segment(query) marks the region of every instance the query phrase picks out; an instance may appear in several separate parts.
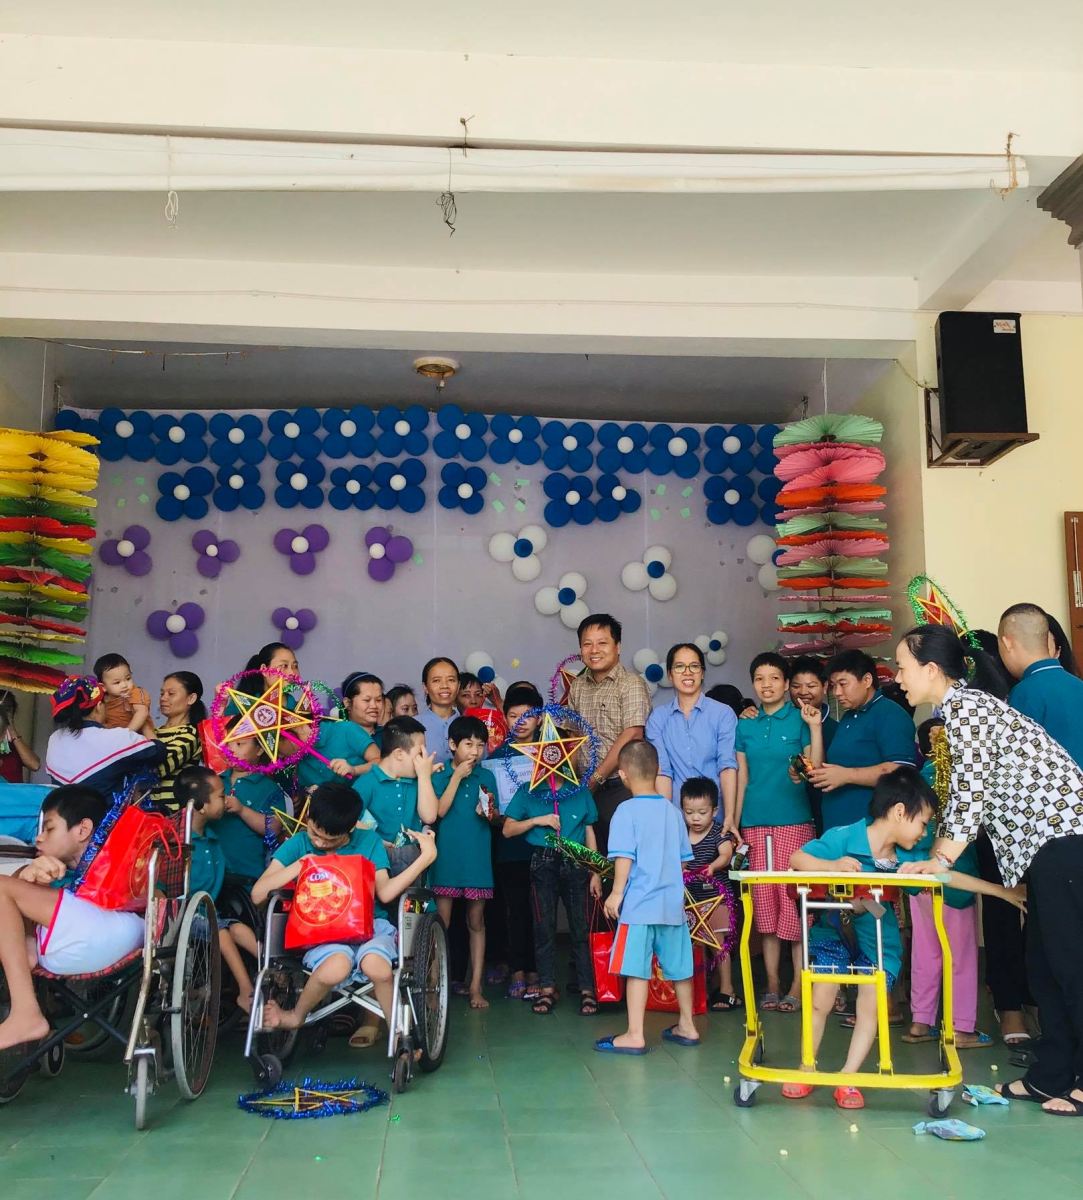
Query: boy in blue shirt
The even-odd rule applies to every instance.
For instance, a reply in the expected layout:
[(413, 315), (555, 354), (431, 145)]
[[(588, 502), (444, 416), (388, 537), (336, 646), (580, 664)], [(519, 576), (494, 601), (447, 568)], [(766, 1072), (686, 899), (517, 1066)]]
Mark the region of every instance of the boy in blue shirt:
[[(832, 874), (855, 872), (897, 872), (901, 863), (925, 859), (925, 853), (916, 849), (936, 811), (936, 794), (914, 767), (899, 767), (877, 781), (869, 807), (869, 819), (832, 828), (791, 855), (790, 867), (796, 871)], [(817, 922), (810, 932), (810, 960), (813, 966), (872, 972), (877, 961), (876, 917), (857, 900), (852, 927), (857, 947), (849, 946), (834, 923)], [(872, 986), (859, 986), (855, 1024), (843, 1072), (854, 1073), (861, 1069), (877, 1033), (876, 991)], [(894, 906), (887, 904), (880, 919), (884, 965), (889, 993), (895, 984), (901, 964), (902, 947)], [(996, 896), (1025, 909), (1024, 893), (954, 871), (944, 871), (944, 882), (953, 888)], [(814, 1052), (818, 1051), (839, 984), (818, 983), (813, 986), (813, 1028)], [(864, 1099), (856, 1087), (838, 1087), (833, 1095), (840, 1109), (864, 1108)], [(809, 1084), (784, 1084), (783, 1095), (791, 1100), (805, 1098), (813, 1089)]]
[(311, 794), (306, 830), (288, 839), (274, 854), (271, 863), (253, 887), (252, 898), (257, 905), (265, 902), (272, 891), (290, 886), (298, 877), (303, 860), (308, 856), (357, 854), (369, 859), (375, 867), (375, 918), (372, 938), (363, 943), (322, 945), (305, 951), (302, 964), (310, 974), (294, 1008), (284, 1011), (271, 999), (264, 1004), (263, 1029), (300, 1028), (308, 1015), (334, 987), (353, 977), (370, 979), (386, 1019), (391, 1021), (393, 968), (397, 955), (397, 936), (384, 907), (394, 902), (436, 859), (435, 839), (430, 831), (407, 830), (407, 836), (420, 848), (416, 860), (392, 879), (387, 854), (380, 836), (371, 829), (357, 827), (362, 805), (356, 790), (338, 781), (318, 785)]
[(435, 753), (426, 753), (425, 726), (411, 717), (396, 717), (383, 728), (380, 761), (354, 780), (352, 786), (360, 796), (365, 814), (364, 823), (373, 825), (385, 844), (392, 875), (396, 875), (415, 861), (418, 851), (411, 834), (436, 823), (438, 812), (438, 800), (433, 788)]
[(618, 757), (619, 776), (632, 795), (617, 808), (610, 826), (608, 856), (615, 861), (614, 887), (604, 906), (607, 915), (620, 921), (611, 956), (610, 970), (625, 977), (628, 1027), (624, 1033), (599, 1039), (594, 1046), (599, 1052), (634, 1055), (646, 1054), (644, 1019), (653, 958), (657, 957), (663, 978), (674, 981), (679, 1007), (679, 1022), (663, 1031), (663, 1039), (684, 1046), (697, 1046), (700, 1040), (693, 1018), (693, 953), (684, 907), (683, 865), (694, 858), (682, 814), (657, 792), (658, 756), (652, 743), (640, 740), (626, 743)]

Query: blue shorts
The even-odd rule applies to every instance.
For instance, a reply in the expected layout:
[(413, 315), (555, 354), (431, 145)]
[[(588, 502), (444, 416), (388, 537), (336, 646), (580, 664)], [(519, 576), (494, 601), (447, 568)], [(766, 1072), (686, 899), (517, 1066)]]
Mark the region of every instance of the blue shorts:
[[(872, 973), (875, 969), (875, 965), (862, 951), (852, 951), (842, 938), (821, 940), (810, 946), (810, 964), (821, 969), (832, 969), (840, 973)], [(888, 992), (895, 988), (896, 976), (885, 969)], [(817, 982), (830, 982), (825, 979)]]
[(377, 954), (393, 966), (397, 960), (397, 933), (395, 927), (385, 919), (375, 918), (373, 937), (360, 945), (331, 943), (311, 948), (303, 956), (303, 967), (312, 972), (330, 956), (341, 953), (353, 961), (353, 972), (349, 979), (359, 982), (367, 978), (360, 969), (360, 963), (366, 955)]
[(610, 973), (628, 977), (650, 980), (653, 976), (652, 961), (657, 956), (663, 979), (680, 982), (693, 976), (692, 943), (687, 925), (642, 925), (621, 923), (618, 927), (610, 960)]

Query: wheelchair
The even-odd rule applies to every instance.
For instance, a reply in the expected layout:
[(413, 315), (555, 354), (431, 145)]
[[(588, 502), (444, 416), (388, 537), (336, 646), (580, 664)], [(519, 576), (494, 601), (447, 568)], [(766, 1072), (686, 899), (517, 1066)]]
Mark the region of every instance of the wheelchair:
[[(447, 1046), (449, 1007), (449, 965), (444, 927), (433, 909), (433, 894), (422, 888), (410, 888), (399, 898), (397, 926), (400, 953), (393, 972), (393, 1005), (389, 1028), (387, 1053), (392, 1064), (390, 1074), (393, 1092), (403, 1093), (413, 1079), (415, 1064), (425, 1074), (439, 1069)], [(261, 1087), (276, 1087), (281, 1080), (284, 1067), (296, 1049), (301, 1029), (262, 1031), (263, 1005), (272, 998), (281, 1008), (293, 1008), (307, 978), (299, 954), (282, 949), (291, 890), (274, 891), (268, 901), (261, 952), (244, 1052)], [(349, 980), (331, 991), (324, 1001), (305, 1018), (305, 1031), (349, 1006), (383, 1017), (372, 983)], [(324, 1042), (316, 1032), (316, 1049)]]
[[(39, 1070), (51, 1078), (61, 1071), (67, 1050), (78, 1047), (84, 1055), (98, 1053), (108, 1044), (122, 1045), (128, 1070), (128, 1089), (134, 1098), (136, 1130), (146, 1126), (149, 1097), (172, 1078), (184, 1099), (197, 1100), (208, 1083), (217, 1037), (221, 968), (215, 905), (206, 891), (189, 895), (191, 808), (175, 817), (183, 851), (177, 859), (170, 859), (156, 846), (149, 861), (144, 945), (99, 973), (58, 977), (37, 966), (33, 973), (41, 1006), (53, 1031), (24, 1055), (22, 1047), (0, 1052), (0, 1105), (14, 1100), (31, 1074)], [(0, 1014), (7, 1010), (7, 989), (0, 978)], [(131, 1009), (130, 1021), (121, 1023)]]

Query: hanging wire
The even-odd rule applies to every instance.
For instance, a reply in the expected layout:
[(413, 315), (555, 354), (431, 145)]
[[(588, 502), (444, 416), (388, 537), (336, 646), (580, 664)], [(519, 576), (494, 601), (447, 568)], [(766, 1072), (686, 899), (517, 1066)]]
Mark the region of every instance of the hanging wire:
[(176, 228), (179, 215), (179, 209), (180, 205), (178, 193), (173, 189), (172, 182), (173, 153), (171, 139), (167, 134), (167, 191), (164, 209), (164, 216), (166, 221), (171, 227)]

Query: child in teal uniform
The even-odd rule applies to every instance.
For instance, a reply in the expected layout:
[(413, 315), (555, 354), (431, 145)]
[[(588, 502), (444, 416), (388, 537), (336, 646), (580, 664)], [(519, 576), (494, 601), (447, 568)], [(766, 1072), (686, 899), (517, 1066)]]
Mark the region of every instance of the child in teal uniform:
[(611, 956), (610, 970), (625, 977), (628, 1026), (624, 1033), (599, 1039), (594, 1048), (602, 1053), (646, 1055), (644, 1016), (655, 957), (665, 979), (674, 981), (679, 1007), (679, 1022), (663, 1031), (664, 1040), (686, 1047), (698, 1046), (700, 1039), (693, 1018), (693, 951), (686, 918), (683, 867), (695, 858), (682, 814), (657, 790), (658, 754), (651, 742), (639, 740), (624, 744), (617, 759), (620, 778), (632, 795), (616, 809), (610, 828), (608, 854), (615, 863), (614, 885), (604, 907), (608, 917), (620, 920)]
[(547, 833), (556, 832), (566, 839), (597, 849), (594, 825), (598, 817), (593, 795), (585, 786), (559, 801), (559, 810), (547, 782), (541, 781), (533, 791), (527, 783), (519, 787), (507, 808), (502, 832), (507, 839), (522, 836), (533, 847), (530, 868), (535, 951), (540, 986), (532, 1007), (535, 1014), (549, 1015), (558, 1000), (555, 986), (557, 903), (559, 897), (567, 916), (580, 996), (580, 1015), (591, 1016), (598, 1012), (589, 946), (587, 923), (588, 894), (600, 899), (601, 887), (599, 876), (570, 861), (556, 849), (546, 846)]
[[(174, 796), (177, 804), (182, 808), (192, 803), (192, 846), (189, 889), (191, 894), (205, 890), (216, 904), (226, 875), (226, 857), (211, 822), (217, 827), (226, 817), (226, 797), (223, 779), (208, 768), (201, 766), (188, 766), (176, 776)], [(241, 954), (241, 949), (257, 960), (258, 948), (255, 932), (239, 921), (219, 919), (219, 943), (221, 955), (237, 985), (237, 1004), (245, 1013), (250, 1011), (253, 993), (253, 984)]]
[(362, 801), (354, 789), (339, 780), (317, 786), (311, 796), (306, 829), (287, 840), (275, 853), (271, 863), (252, 889), (253, 900), (261, 905), (274, 890), (290, 886), (299, 875), (303, 858), (316, 855), (360, 855), (372, 861), (375, 869), (375, 918), (372, 938), (363, 943), (322, 945), (304, 952), (304, 967), (311, 972), (294, 1008), (284, 1011), (273, 1000), (264, 1004), (263, 1028), (300, 1028), (306, 1017), (334, 987), (352, 977), (370, 979), (386, 1019), (390, 1021), (393, 997), (393, 966), (398, 954), (396, 929), (387, 918), (387, 907), (418, 879), (436, 857), (435, 839), (430, 832), (410, 830), (408, 836), (419, 847), (416, 861), (392, 879), (382, 838), (372, 829), (358, 827)]
[[(286, 810), (286, 797), (274, 780), (265, 773), (232, 767), (221, 774), (225, 792), (225, 814), (217, 823), (215, 831), (225, 857), (227, 874), (238, 877), (249, 885), (262, 874), (267, 862), (267, 841), (278, 836), (281, 827), (273, 809)], [(255, 767), (262, 761), (262, 746), (255, 736), (230, 742), (230, 748), (237, 757)]]
[[(792, 870), (833, 874), (845, 872), (895, 872), (903, 861), (922, 861), (926, 854), (916, 849), (936, 811), (936, 795), (914, 767), (900, 767), (882, 776), (874, 788), (868, 819), (832, 828), (791, 855)], [(851, 949), (833, 922), (818, 922), (810, 932), (810, 959), (815, 966), (847, 970), (872, 971), (877, 959), (875, 915), (866, 911), (857, 913), (852, 924), (857, 949)], [(858, 989), (856, 1020), (843, 1072), (859, 1072), (870, 1050), (877, 1031), (876, 991), (869, 985)], [(894, 906), (887, 904), (880, 919), (884, 965), (889, 993), (893, 987), (901, 965), (902, 947)], [(945, 882), (956, 889), (994, 895), (1025, 909), (1023, 894), (956, 871), (945, 871)], [(819, 982), (813, 986), (813, 1048), (818, 1051), (828, 1016), (831, 1012), (839, 985)], [(865, 1102), (857, 1087), (840, 1087), (835, 1090), (835, 1104), (844, 1109), (862, 1108)], [(782, 1088), (785, 1098), (802, 1099), (812, 1092), (811, 1085), (791, 1083)]]
[(341, 777), (348, 781), (367, 772), (380, 759), (379, 726), (384, 704), (383, 685), (379, 677), (367, 672), (353, 672), (342, 682), (341, 689), (345, 714), (341, 720), (321, 720), (314, 749), (329, 761), (329, 765), (310, 754), (304, 756), (297, 765), (298, 787), (306, 788)]
[(434, 777), (433, 786), (438, 799), (439, 822), (436, 833), (438, 857), (427, 882), (437, 897), (438, 911), (445, 927), (450, 927), (454, 899), (465, 899), (470, 948), (469, 1000), (471, 1008), (482, 1009), (489, 1007), (482, 990), (484, 973), (486, 936), (484, 913), (486, 902), (493, 897), (493, 877), (490, 814), (497, 810), (497, 784), (491, 772), (480, 765), (487, 751), (488, 730), (479, 718), (460, 716), (449, 727), (449, 743), (452, 756), (450, 767)]
[(353, 787), (363, 800), (365, 823), (374, 825), (389, 853), (392, 876), (412, 863), (417, 855), (416, 839), (409, 838), (410, 833), (434, 824), (437, 818), (438, 804), (433, 785), (435, 755), (426, 751), (425, 728), (414, 718), (401, 717), (390, 720), (383, 730), (381, 759), (368, 772), (354, 780)]

